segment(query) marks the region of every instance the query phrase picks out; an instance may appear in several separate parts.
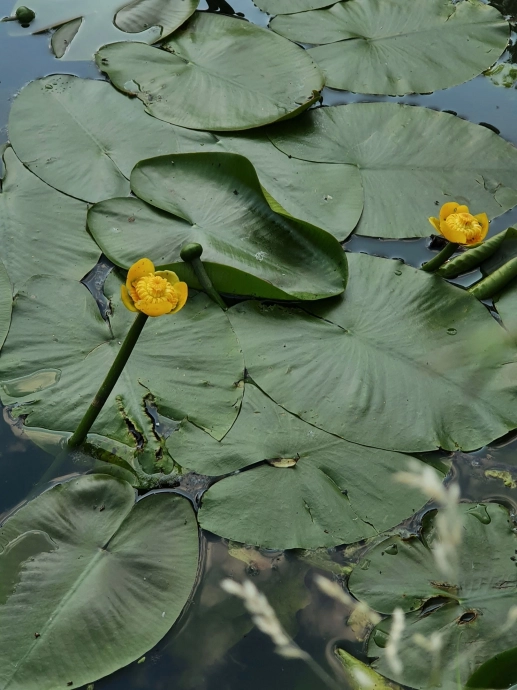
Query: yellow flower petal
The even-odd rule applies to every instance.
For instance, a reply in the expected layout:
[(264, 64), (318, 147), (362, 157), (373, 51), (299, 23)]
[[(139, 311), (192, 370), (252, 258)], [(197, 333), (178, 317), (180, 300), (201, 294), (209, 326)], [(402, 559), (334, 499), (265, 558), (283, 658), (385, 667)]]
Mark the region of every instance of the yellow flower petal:
[(175, 313), (182, 309), (185, 304), (187, 300), (188, 294), (188, 287), (186, 283), (182, 282), (177, 282), (174, 286), (175, 291), (178, 297), (178, 302), (175, 308), (170, 313)]
[(482, 228), (482, 240), (485, 238), (488, 232), (489, 226), (489, 221), (488, 217), (486, 213), (482, 213), (475, 216), (473, 216), (477, 219), (480, 224)]
[(164, 271), (156, 271), (155, 275), (159, 276), (165, 279), (172, 285), (176, 285), (179, 281), (179, 279), (176, 273), (172, 271), (166, 270), (162, 270)]
[(126, 307), (132, 311), (140, 311), (148, 316), (155, 317), (179, 311), (184, 305), (188, 296), (188, 289), (186, 283), (180, 282), (177, 275), (172, 271), (155, 271), (153, 263), (145, 257), (133, 264), (129, 270), (125, 286), (120, 287), (122, 300)]
[(450, 242), (461, 244), (465, 244), (465, 234), (459, 230), (450, 227), (445, 221), (441, 221), (439, 230), (441, 235)]
[(154, 273), (155, 269), (154, 264), (150, 260), (146, 258), (142, 258), (136, 262), (129, 268), (126, 281), (126, 286), (129, 292), (131, 291), (134, 282), (147, 275)]
[(434, 217), (429, 217), (428, 219), (432, 226), (434, 227), (436, 231), (440, 233), (440, 220)]
[(446, 220), (447, 217), (453, 213), (456, 213), (459, 206), (458, 202), (447, 202), (442, 206), (440, 210), (439, 217), (440, 221)]
[(138, 310), (134, 305), (133, 301), (131, 298), (125, 285), (121, 285), (121, 298), (123, 303), (127, 309), (133, 312), (137, 312)]
[(156, 317), (170, 313), (171, 313), (172, 309), (172, 304), (165, 300), (157, 302), (150, 302), (143, 300), (141, 300), (135, 304), (138, 310), (151, 317)]

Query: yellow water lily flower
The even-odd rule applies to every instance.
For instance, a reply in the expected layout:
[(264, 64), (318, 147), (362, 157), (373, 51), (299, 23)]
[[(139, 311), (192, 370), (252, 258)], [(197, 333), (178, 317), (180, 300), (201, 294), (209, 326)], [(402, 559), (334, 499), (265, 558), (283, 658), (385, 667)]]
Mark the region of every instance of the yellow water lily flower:
[(149, 316), (154, 317), (177, 312), (185, 305), (188, 294), (188, 288), (186, 283), (180, 282), (178, 276), (173, 271), (156, 271), (153, 262), (146, 258), (142, 258), (131, 266), (128, 272), (126, 284), (121, 286), (121, 296), (123, 304), (131, 311), (136, 312), (140, 311)]
[(489, 225), (489, 221), (486, 213), (475, 215), (470, 214), (468, 207), (465, 205), (461, 205), (456, 202), (448, 202), (443, 205), (440, 211), (439, 218), (430, 217), (429, 221), (438, 232), (449, 241), (454, 243), (468, 246), (472, 246), (481, 243), (487, 235)]

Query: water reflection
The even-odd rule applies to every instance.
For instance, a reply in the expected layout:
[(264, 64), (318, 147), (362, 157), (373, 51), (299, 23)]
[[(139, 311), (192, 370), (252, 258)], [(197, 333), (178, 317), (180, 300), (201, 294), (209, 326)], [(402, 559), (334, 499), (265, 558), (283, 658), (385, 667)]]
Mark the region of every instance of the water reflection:
[[(141, 663), (137, 663), (96, 684), (95, 690), (120, 690), (149, 687), (148, 682), (152, 676), (152, 690), (232, 690), (245, 687), (249, 690), (262, 690), (265, 686), (272, 690), (320, 690), (322, 684), (301, 661), (283, 659), (275, 654), (271, 640), (255, 629), (241, 602), (221, 589), (220, 583), (226, 576), (239, 580), (249, 576), (258, 588), (265, 593), (288, 633), (322, 665), (333, 667), (339, 673), (339, 666), (333, 662), (332, 650), (335, 642), (344, 640), (349, 646), (354, 634), (346, 624), (347, 611), (340, 605), (322, 595), (312, 582), (315, 571), (311, 563), (293, 554), (265, 552), (226, 543), (206, 532), (203, 536), (205, 560), (204, 576), (186, 613), (158, 646)], [(341, 568), (326, 555), (330, 568)], [(330, 574), (320, 567), (319, 573)]]

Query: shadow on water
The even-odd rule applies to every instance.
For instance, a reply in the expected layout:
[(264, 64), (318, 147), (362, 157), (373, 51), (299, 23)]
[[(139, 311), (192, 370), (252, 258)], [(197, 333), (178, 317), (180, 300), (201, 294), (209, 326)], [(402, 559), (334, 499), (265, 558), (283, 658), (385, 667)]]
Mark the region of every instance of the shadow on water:
[[(271, 690), (319, 690), (322, 686), (302, 662), (283, 659), (276, 655), (269, 639), (254, 629), (240, 602), (223, 591), (218, 584), (226, 577), (250, 577), (271, 601), (285, 627), (300, 645), (328, 670), (336, 668), (332, 656), (333, 645), (339, 640), (347, 650), (360, 654), (360, 648), (346, 623), (347, 610), (321, 594), (312, 583), (315, 572), (346, 575), (346, 563), (341, 549), (310, 557), (295, 553), (272, 553), (231, 545), (212, 535), (203, 533), (204, 570), (190, 605), (169, 634), (140, 661), (95, 684), (95, 690), (240, 690), (258, 690), (267, 687)], [(361, 101), (393, 101), (453, 112), (461, 117), (499, 131), (503, 137), (517, 145), (515, 114), (517, 107), (517, 88), (498, 87), (488, 76), (480, 76), (464, 84), (431, 94), (395, 98), (367, 96), (324, 89), (324, 105), (342, 104)], [(7, 140), (6, 124), (12, 98), (30, 80), (59, 72), (97, 79), (101, 78), (93, 63), (57, 60), (49, 52), (49, 35), (10, 37), (8, 30), (9, 24), (0, 24), (0, 143)], [(512, 434), (474, 453), (452, 455), (453, 473), (460, 481), (464, 498), (471, 500), (497, 500), (517, 509), (517, 434)], [(22, 502), (51, 462), (49, 455), (22, 437), (19, 429), (0, 420), (0, 516)], [(401, 259), (418, 267), (440, 247), (428, 239), (392, 241), (353, 237), (345, 243), (346, 249)], [(200, 9), (244, 17), (265, 27), (269, 18), (248, 0), (201, 0)], [(490, 228), (493, 234), (517, 222), (517, 209), (495, 220)], [(517, 0), (494, 0), (492, 4), (517, 22)], [(516, 33), (502, 61), (517, 63)], [(0, 17), (9, 14), (14, 0), (0, 0)], [(473, 274), (458, 282), (465, 284), (477, 277)], [(433, 458), (451, 459), (451, 455), (437, 453)]]

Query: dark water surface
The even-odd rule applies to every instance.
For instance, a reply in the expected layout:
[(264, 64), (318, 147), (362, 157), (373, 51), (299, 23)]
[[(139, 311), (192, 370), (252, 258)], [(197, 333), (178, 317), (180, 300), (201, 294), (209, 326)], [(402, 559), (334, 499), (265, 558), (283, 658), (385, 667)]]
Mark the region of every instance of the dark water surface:
[[(95, 684), (95, 690), (257, 690), (266, 687), (270, 690), (319, 690), (323, 684), (299, 661), (286, 661), (275, 654), (270, 640), (253, 628), (240, 603), (222, 591), (218, 583), (224, 578), (249, 576), (271, 601), (285, 626), (299, 644), (330, 672), (338, 670), (332, 656), (333, 645), (339, 640), (349, 650), (359, 653), (353, 634), (346, 624), (347, 611), (318, 592), (313, 585), (314, 573), (325, 571), (317, 557), (290, 553), (260, 552), (227, 544), (210, 533), (202, 536), (203, 571), (191, 604), (169, 634), (144, 659)], [(396, 98), (359, 95), (325, 89), (323, 102), (328, 105), (362, 101), (395, 101), (455, 112), (460, 117), (496, 128), (504, 138), (517, 145), (517, 89), (498, 87), (488, 77), (480, 76), (464, 84), (431, 94)], [(7, 141), (6, 123), (12, 98), (28, 81), (54, 73), (70, 73), (89, 78), (101, 78), (93, 63), (57, 61), (49, 52), (49, 35), (9, 37), (9, 23), (0, 24), (0, 143)], [(483, 473), (488, 467), (517, 469), (517, 432), (471, 454), (432, 454), (447, 462), (452, 461), (452, 474), (460, 480), (463, 498), (474, 500), (498, 500), (517, 510), (517, 490), (506, 487), (500, 480), (486, 478)], [(0, 516), (22, 501), (50, 464), (51, 458), (36, 446), (22, 438), (18, 429), (0, 419)], [(354, 237), (344, 245), (349, 250), (405, 259), (407, 263), (418, 266), (433, 255), (428, 239), (404, 241), (388, 241)], [(268, 17), (247, 0), (202, 0), (200, 8), (240, 13), (259, 25), (266, 26)], [(339, 573), (347, 562), (343, 548), (321, 555), (333, 572)], [(516, 208), (491, 222), (491, 235), (517, 222)], [(506, 14), (517, 16), (517, 0), (494, 0), (493, 4)], [(0, 0), (0, 16), (9, 15), (14, 0)], [(517, 62), (517, 48), (511, 45), (502, 60)], [(475, 273), (460, 281), (465, 285), (477, 278)]]

